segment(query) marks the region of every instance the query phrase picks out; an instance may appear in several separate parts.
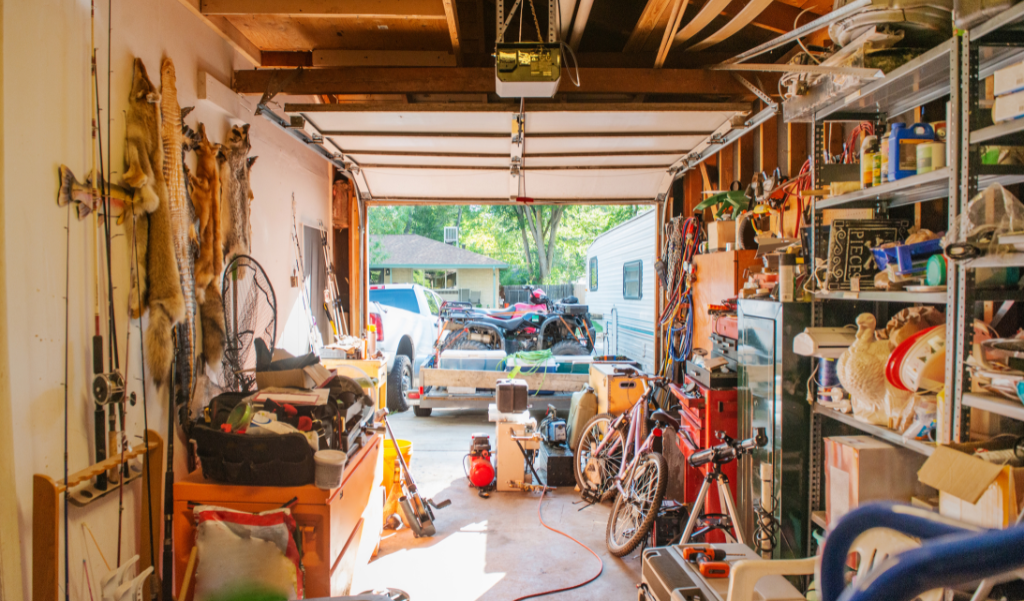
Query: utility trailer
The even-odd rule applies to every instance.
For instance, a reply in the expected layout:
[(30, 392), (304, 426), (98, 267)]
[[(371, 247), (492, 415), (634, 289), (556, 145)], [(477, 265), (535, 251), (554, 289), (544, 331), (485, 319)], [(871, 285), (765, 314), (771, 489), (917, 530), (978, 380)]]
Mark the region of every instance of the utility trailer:
[[(494, 402), (496, 384), (498, 380), (509, 378), (510, 372), (487, 370), (470, 370), (426, 368), (420, 370), (420, 381), (424, 391), (419, 400), (416, 415), (428, 415), (430, 409), (468, 409), (473, 408), (486, 409), (489, 404)], [(589, 374), (565, 373), (521, 373), (514, 377), (526, 381), (530, 394), (530, 403), (533, 409), (542, 409), (550, 404), (561, 410), (568, 410), (572, 394), (583, 388), (589, 381)], [(450, 392), (449, 388), (460, 389), (474, 388), (476, 392)]]

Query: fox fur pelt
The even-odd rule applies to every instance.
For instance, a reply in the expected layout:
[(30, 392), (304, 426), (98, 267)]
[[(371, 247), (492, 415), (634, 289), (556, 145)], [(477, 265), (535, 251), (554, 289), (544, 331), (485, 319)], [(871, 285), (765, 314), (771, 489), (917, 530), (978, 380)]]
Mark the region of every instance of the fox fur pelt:
[(197, 158), (195, 174), (190, 176), (192, 191), (192, 200), (199, 223), (200, 237), (199, 255), (195, 263), (196, 291), (200, 307), (203, 352), (209, 367), (216, 369), (222, 358), (224, 342), (224, 319), (220, 288), (220, 275), (223, 270), (223, 242), (221, 228), (221, 190), (219, 173), (218, 156), (221, 146), (208, 140), (204, 124), (199, 124), (196, 136), (195, 152)]
[(211, 143), (207, 137), (204, 124), (199, 124), (197, 134), (195, 173), (190, 176), (192, 188), (192, 201), (199, 224), (200, 243), (198, 257), (195, 263), (195, 271), (197, 298), (202, 303), (207, 286), (218, 278), (223, 268), (223, 241), (221, 229), (221, 191), (218, 160), (217, 156), (221, 146), (215, 143)]
[(139, 318), (147, 305), (147, 274), (149, 231), (149, 215), (165, 202), (167, 192), (161, 168), (163, 156), (161, 139), (159, 133), (159, 108), (160, 96), (150, 80), (140, 58), (134, 61), (133, 78), (126, 118), (126, 141), (124, 182), (134, 190), (131, 204), (125, 209), (128, 244), (130, 248), (134, 245), (134, 252), (130, 253), (131, 290), (129, 296), (129, 310), (132, 318)]
[(227, 262), (236, 255), (249, 254), (251, 233), (250, 216), (250, 206), (253, 196), (250, 188), (249, 175), (255, 158), (250, 160), (248, 156), (251, 146), (249, 135), (249, 124), (233, 127), (221, 149), (221, 164), (220, 168), (222, 213), (221, 226), (223, 234), (224, 257)]

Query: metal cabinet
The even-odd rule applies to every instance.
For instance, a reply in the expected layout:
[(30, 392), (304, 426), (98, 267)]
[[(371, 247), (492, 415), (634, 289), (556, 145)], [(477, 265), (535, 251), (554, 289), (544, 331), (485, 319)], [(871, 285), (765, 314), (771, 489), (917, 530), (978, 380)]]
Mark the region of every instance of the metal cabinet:
[(807, 382), (810, 376), (810, 359), (792, 353), (792, 339), (812, 322), (810, 303), (785, 303), (757, 300), (740, 300), (739, 305), (739, 323), (738, 434), (740, 438), (750, 437), (755, 427), (765, 427), (769, 442), (764, 448), (742, 458), (739, 465), (737, 507), (745, 534), (753, 532), (755, 502), (761, 499), (761, 465), (768, 462), (772, 465), (774, 495), (776, 499), (774, 516), (779, 523), (774, 554), (776, 558), (804, 558), (809, 550), (809, 520), (808, 495), (809, 439), (811, 407), (807, 401)]

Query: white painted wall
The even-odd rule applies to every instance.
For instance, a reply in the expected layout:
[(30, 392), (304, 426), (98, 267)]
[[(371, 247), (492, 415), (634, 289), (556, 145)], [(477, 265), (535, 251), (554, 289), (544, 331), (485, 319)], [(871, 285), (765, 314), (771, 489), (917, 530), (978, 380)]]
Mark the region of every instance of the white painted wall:
[[(92, 406), (87, 392), (94, 283), (92, 221), (71, 220), (69, 250), (65, 244), (65, 212), (55, 204), (57, 166), (64, 163), (82, 178), (90, 168), (89, 0), (9, 0), (3, 3), (3, 173), (3, 234), (7, 312), (0, 328), (10, 350), (9, 365), (0, 366), (9, 376), (16, 490), (24, 596), (30, 598), (32, 474), (63, 477), (65, 253), (70, 253), (69, 469), (80, 470), (92, 462)], [(233, 67), (248, 68), (226, 43), (176, 0), (113, 1), (112, 96), (114, 121), (112, 150), (115, 172), (122, 171), (123, 119), (134, 57), (140, 55), (158, 86), (160, 59), (166, 55), (175, 61), (179, 104), (195, 105), (195, 79), (200, 68), (229, 83)], [(253, 171), (253, 254), (269, 273), (278, 297), (279, 331), (284, 332), (298, 293), (287, 285), (292, 263), (291, 228), (291, 193), (296, 193), (300, 221), (329, 223), (327, 164), (265, 120), (252, 118), (253, 154), (261, 156)], [(71, 599), (88, 601), (82, 561), (88, 561), (94, 597), (100, 596), (96, 586), (105, 569), (94, 544), (84, 535), (82, 522), (88, 522), (106, 558), (113, 563), (116, 554), (117, 498), (115, 493), (85, 509), (72, 508), (70, 534)], [(141, 394), (139, 328), (126, 322), (127, 250), (123, 234), (114, 242), (115, 294), (122, 370), (126, 369), (130, 389)], [(136, 553), (137, 483), (126, 489), (122, 557)], [(219, 141), (230, 126), (224, 113), (202, 102), (187, 120), (194, 126), (202, 120), (213, 138)], [(101, 67), (101, 103), (106, 104), (106, 2), (98, 0), (96, 29)], [(165, 433), (167, 402), (148, 390), (149, 426)], [(128, 410), (129, 432), (142, 435), (142, 403)], [(5, 563), (14, 549), (4, 548)], [(301, 324), (297, 340), (304, 343)]]
[[(589, 286), (590, 279), (591, 259), (596, 256), (598, 260), (598, 286), (596, 291), (588, 290), (586, 300), (591, 312), (602, 314), (602, 319), (598, 320), (604, 331), (604, 342), (597, 345), (597, 352), (624, 355), (641, 363), (645, 370), (654, 373), (655, 274), (654, 265), (656, 250), (656, 210), (651, 209), (599, 235), (587, 250), (587, 281)], [(623, 299), (623, 264), (637, 260), (643, 261), (642, 280), (642, 298), (638, 300)], [(609, 329), (617, 329), (617, 343), (610, 343)]]

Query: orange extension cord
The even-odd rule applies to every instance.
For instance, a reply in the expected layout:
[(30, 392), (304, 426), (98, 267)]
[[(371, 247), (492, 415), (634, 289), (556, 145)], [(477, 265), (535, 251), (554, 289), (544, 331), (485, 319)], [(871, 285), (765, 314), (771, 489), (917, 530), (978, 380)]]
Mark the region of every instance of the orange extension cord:
[(598, 571), (595, 575), (583, 582), (570, 586), (531, 594), (516, 598), (512, 601), (523, 601), (527, 599), (535, 598), (576, 589), (584, 586), (592, 582), (601, 576), (603, 572), (603, 561), (591, 548), (569, 535), (546, 524), (543, 519), (541, 511), (542, 504), (547, 488), (545, 486), (540, 497), (537, 510), (539, 520), (542, 526), (551, 531), (561, 535), (571, 540), (585, 549), (595, 557), (599, 562), (600, 566)]

